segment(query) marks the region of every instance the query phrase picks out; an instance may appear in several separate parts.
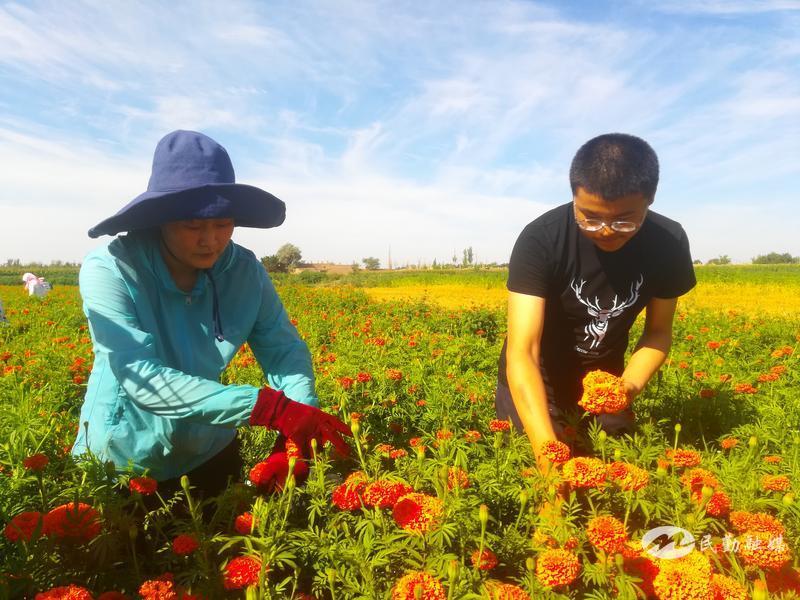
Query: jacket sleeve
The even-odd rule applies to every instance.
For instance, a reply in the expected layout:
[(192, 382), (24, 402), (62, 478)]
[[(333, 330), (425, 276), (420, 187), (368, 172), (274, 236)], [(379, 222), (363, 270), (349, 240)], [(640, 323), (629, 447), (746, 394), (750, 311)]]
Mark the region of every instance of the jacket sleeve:
[(259, 264), (259, 277), (261, 281), (261, 302), (256, 323), (248, 338), (248, 342), (266, 377), (270, 387), (281, 390), (290, 399), (317, 407), (319, 402), (315, 392), (315, 385), (311, 357), (308, 348), (289, 319), (282, 303), (265, 269)]
[(260, 388), (247, 385), (224, 385), (219, 382), (191, 375), (165, 365), (157, 354), (154, 333), (144, 330), (140, 324), (134, 299), (137, 291), (128, 284), (114, 263), (99, 256), (91, 256), (82, 266), (79, 279), (80, 290), (96, 353), (106, 353), (110, 369), (127, 397), (141, 409), (164, 418), (181, 419), (212, 425), (235, 427), (247, 424)]

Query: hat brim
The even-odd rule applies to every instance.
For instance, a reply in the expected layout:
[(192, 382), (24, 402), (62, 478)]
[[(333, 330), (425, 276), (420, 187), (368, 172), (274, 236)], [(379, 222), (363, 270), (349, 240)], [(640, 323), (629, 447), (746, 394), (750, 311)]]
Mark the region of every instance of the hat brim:
[(174, 221), (196, 219), (233, 218), (236, 226), (260, 228), (271, 228), (281, 225), (285, 219), (285, 203), (275, 196), (259, 188), (244, 184), (208, 184), (200, 187), (166, 192), (146, 192), (138, 196), (113, 216), (104, 220), (88, 231), (89, 237), (94, 238), (104, 235), (115, 235), (121, 232), (152, 228)]

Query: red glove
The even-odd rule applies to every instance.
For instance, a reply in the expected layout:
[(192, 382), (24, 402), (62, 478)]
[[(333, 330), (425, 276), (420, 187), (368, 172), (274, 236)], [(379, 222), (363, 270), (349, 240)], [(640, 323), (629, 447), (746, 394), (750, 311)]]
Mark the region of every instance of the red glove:
[(349, 447), (342, 437), (344, 435), (352, 437), (352, 432), (348, 426), (335, 417), (312, 406), (300, 403), (287, 398), (282, 391), (264, 387), (259, 393), (258, 399), (254, 407), (249, 420), (250, 425), (260, 425), (276, 430), (296, 443), (304, 456), (311, 456), (311, 440), (316, 439), (320, 449), (325, 442), (330, 442), (341, 455), (348, 456)]
[[(255, 465), (249, 473), (249, 479), (256, 485), (260, 492), (269, 493), (283, 489), (289, 473), (289, 456), (285, 448), (285, 438), (280, 435), (268, 458)], [(309, 472), (308, 462), (297, 456), (292, 474), (297, 485), (302, 485), (307, 479)]]

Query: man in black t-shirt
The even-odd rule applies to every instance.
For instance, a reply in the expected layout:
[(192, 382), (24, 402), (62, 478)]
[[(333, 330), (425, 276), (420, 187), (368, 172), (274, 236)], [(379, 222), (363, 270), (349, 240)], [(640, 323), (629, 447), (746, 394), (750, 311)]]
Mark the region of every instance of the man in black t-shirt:
[[(569, 171), (573, 201), (548, 211), (525, 227), (513, 248), (509, 269), (508, 336), (500, 356), (496, 402), (498, 417), (509, 418), (528, 435), (537, 457), (542, 443), (556, 438), (554, 422), (566, 411), (574, 411), (581, 396), (583, 375), (596, 368), (621, 376), (630, 400), (638, 395), (669, 354), (672, 338), (672, 324), (678, 297), (695, 287), (695, 279), (687, 236), (680, 224), (648, 209), (654, 198), (659, 172), (657, 155), (644, 140), (625, 134), (605, 134), (589, 141), (577, 151)], [(598, 421), (610, 434), (631, 429), (634, 414), (629, 410), (617, 415), (602, 415)], [(646, 316), (643, 332), (626, 367), (624, 362), (629, 330), (642, 309)]]

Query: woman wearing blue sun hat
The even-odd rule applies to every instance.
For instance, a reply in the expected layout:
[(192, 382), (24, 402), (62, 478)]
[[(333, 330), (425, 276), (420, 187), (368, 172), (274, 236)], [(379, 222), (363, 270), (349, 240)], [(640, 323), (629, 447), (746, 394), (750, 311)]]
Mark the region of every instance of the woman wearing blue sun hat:
[[(220, 492), (229, 476), (238, 477), (241, 467), (235, 430), (242, 426), (264, 426), (281, 432), (269, 461), (267, 484), (281, 485), (289, 467), (283, 443), (290, 437), (309, 458), (311, 441), (331, 442), (338, 451), (348, 453), (343, 435), (352, 435), (347, 426), (334, 417), (319, 410), (309, 350), (290, 321), (265, 269), (253, 253), (231, 241), (234, 226), (268, 228), (279, 226), (285, 219), (285, 205), (280, 199), (256, 187), (236, 183), (232, 163), (225, 149), (211, 138), (193, 131), (175, 131), (162, 138), (156, 147), (148, 189), (120, 210), (88, 231), (91, 238), (128, 232), (86, 256), (80, 271), (80, 291), (91, 334), (95, 358), (81, 412), (79, 432), (72, 453), (79, 456), (88, 450), (101, 459), (113, 461), (119, 471), (132, 469), (173, 485), (183, 474), (207, 493)], [(263, 388), (246, 385), (223, 385), (219, 376), (245, 342), (249, 344), (269, 383)]]

